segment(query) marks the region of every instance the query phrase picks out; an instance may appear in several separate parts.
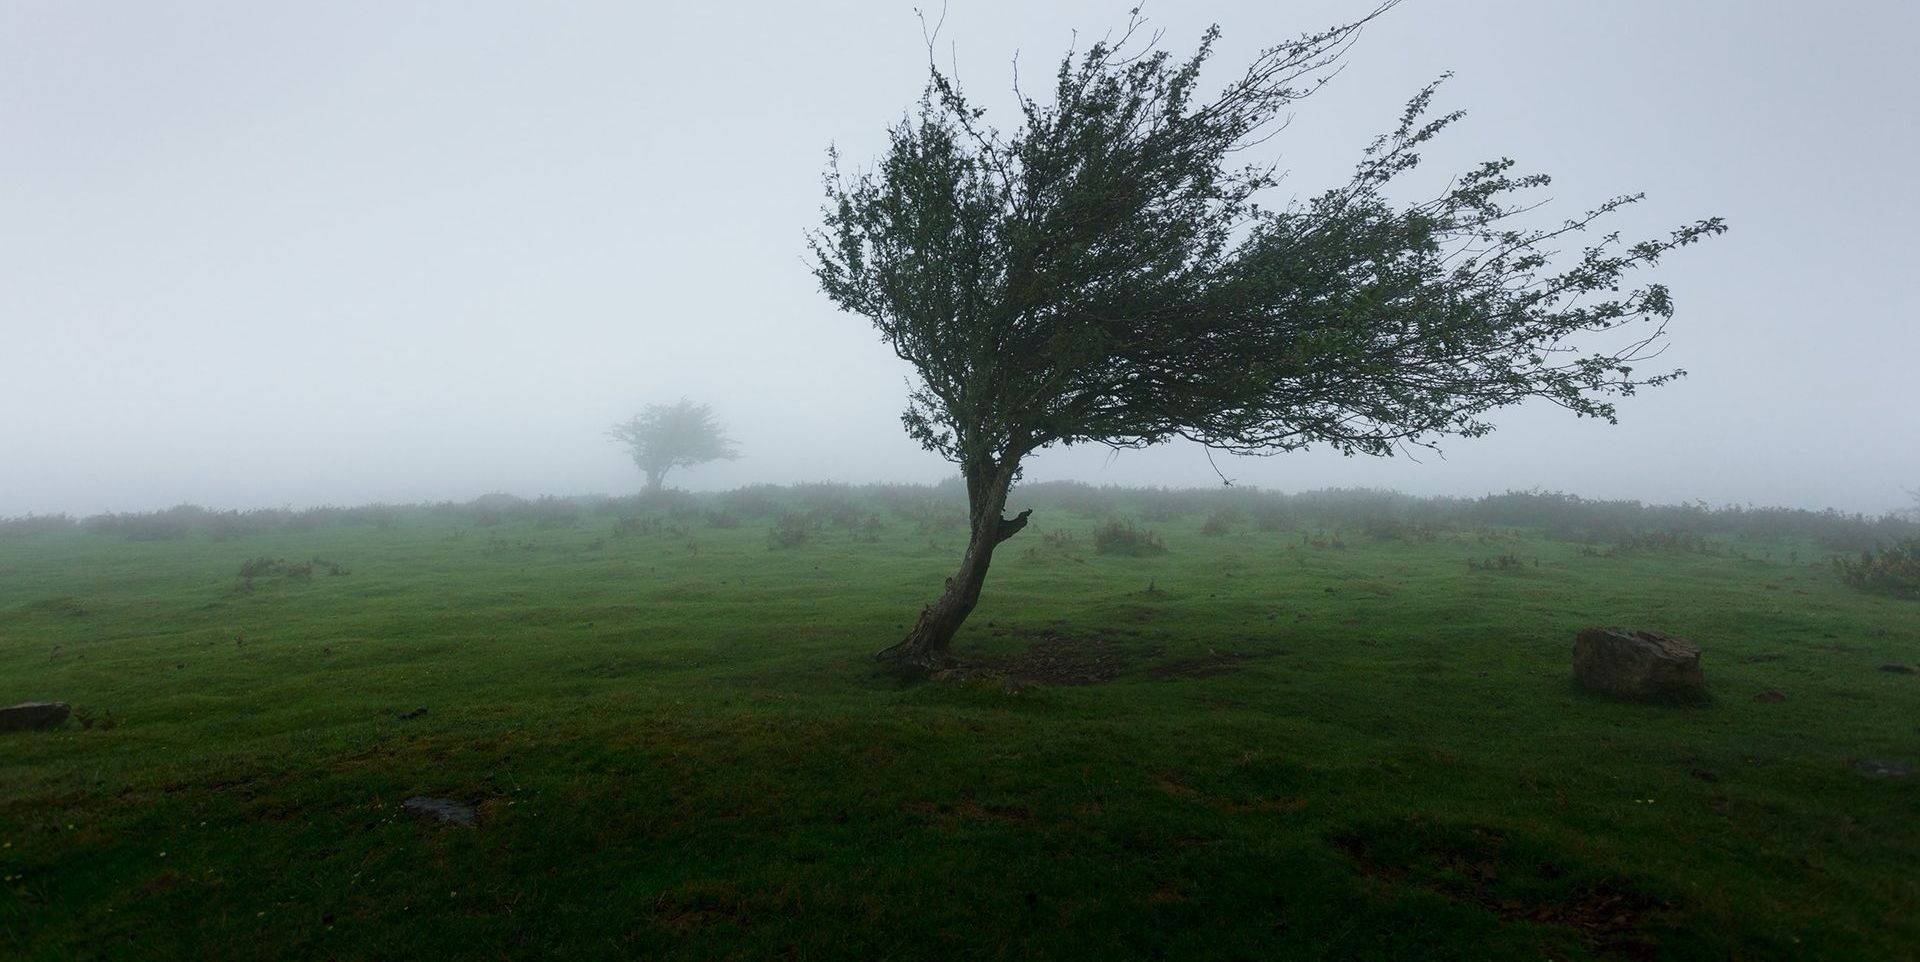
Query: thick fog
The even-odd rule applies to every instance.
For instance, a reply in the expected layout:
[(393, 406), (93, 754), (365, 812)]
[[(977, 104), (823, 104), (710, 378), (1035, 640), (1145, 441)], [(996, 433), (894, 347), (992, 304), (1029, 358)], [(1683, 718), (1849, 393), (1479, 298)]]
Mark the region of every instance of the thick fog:
[[(636, 491), (642, 477), (603, 431), (650, 403), (707, 401), (739, 442), (742, 458), (675, 472), (670, 485), (717, 489), (753, 482), (939, 480), (953, 469), (906, 438), (898, 422), (909, 373), (861, 318), (836, 313), (809, 275), (803, 232), (818, 222), (827, 145), (864, 164), (923, 88), (927, 52), (910, 3), (536, 4), (494, 2), (158, 3), (13, 0), (0, 9), (0, 515), (145, 510), (183, 502), (236, 508)], [(1890, 510), (1920, 483), (1920, 433), (1914, 412), (1917, 135), (1909, 89), (1920, 7), (1904, 1), (1858, 2), (1411, 0), (1367, 30), (1341, 74), (1270, 145), (1300, 197), (1334, 185), (1419, 86), (1450, 69), (1437, 106), (1468, 110), (1408, 189), (1497, 155), (1555, 176), (1539, 224), (1574, 216), (1616, 193), (1645, 191), (1648, 199), (1611, 223), (1631, 239), (1718, 214), (1732, 229), (1661, 264), (1679, 303), (1664, 363), (1691, 376), (1624, 402), (1618, 427), (1541, 406), (1502, 411), (1492, 437), (1444, 442), (1445, 458), (1373, 460), (1315, 452), (1215, 462), (1236, 483), (1287, 490), (1361, 485), (1456, 496), (1537, 487), (1596, 497)], [(1129, 3), (951, 0), (936, 50), (1005, 127), (1015, 53), (1028, 91), (1039, 92), (1066, 47), (1124, 24)], [(1148, 5), (1166, 47), (1184, 55), (1210, 20), (1224, 28), (1212, 78), (1222, 81), (1262, 46), (1366, 12), (1372, 1), (1221, 2)], [(1030, 463), (1028, 479), (1187, 486), (1221, 483), (1200, 448), (1172, 445), (1147, 451), (1051, 450)]]

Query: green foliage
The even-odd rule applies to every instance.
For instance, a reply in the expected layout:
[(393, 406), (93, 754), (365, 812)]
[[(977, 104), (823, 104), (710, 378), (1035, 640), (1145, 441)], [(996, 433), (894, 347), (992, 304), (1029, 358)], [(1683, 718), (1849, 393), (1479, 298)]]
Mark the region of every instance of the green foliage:
[(1304, 200), (1274, 202), (1278, 166), (1249, 158), (1283, 128), (1292, 108), (1331, 76), (1365, 24), (1398, 3), (1387, 0), (1363, 19), (1263, 49), (1217, 96), (1204, 96), (1199, 81), (1220, 33), (1211, 27), (1185, 60), (1135, 38), (1142, 23), (1061, 58), (1049, 98), (1020, 94), (1017, 126), (1004, 133), (936, 66), (915, 111), (889, 130), (889, 147), (872, 170), (848, 173), (830, 151), (821, 226), (808, 237), (817, 281), (831, 302), (870, 321), (915, 374), (902, 424), (913, 439), (959, 465), (973, 532), (960, 572), (902, 643), (882, 654), (933, 666), (980, 596), (1011, 486), (1029, 455), (1054, 445), (1148, 446), (1181, 437), (1230, 452), (1270, 453), (1319, 445), (1350, 454), (1382, 455), (1491, 431), (1490, 411), (1541, 398), (1581, 416), (1615, 419), (1614, 399), (1680, 377), (1680, 370), (1645, 373), (1675, 308), (1666, 287), (1633, 279), (1671, 251), (1725, 231), (1718, 217), (1632, 244), (1609, 232), (1565, 257), (1557, 251), (1639, 196), (1618, 196), (1554, 225), (1524, 226), (1546, 175), (1517, 173), (1504, 157), (1459, 173), (1437, 197), (1405, 204), (1397, 183), (1460, 113), (1430, 114), (1438, 81), (1412, 96), (1395, 127), (1365, 149), (1348, 181)]
[(1907, 599), (1920, 599), (1920, 538), (1912, 538), (1892, 544), (1886, 544), (1862, 551), (1856, 559), (1837, 557), (1833, 559), (1835, 569), (1844, 582), (1857, 589)]
[[(1724, 230), (1718, 218), (1683, 226), (1667, 236), (1627, 245), (1608, 234), (1555, 271), (1553, 249), (1639, 197), (1619, 196), (1554, 227), (1515, 226), (1545, 175), (1517, 175), (1503, 158), (1462, 173), (1441, 196), (1407, 206), (1390, 200), (1389, 185), (1420, 162), (1420, 150), (1461, 115), (1428, 116), (1436, 85), (1418, 92), (1394, 129), (1368, 147), (1350, 180), (1303, 203), (1262, 203), (1278, 182), (1276, 168), (1244, 160), (1335, 67), (1365, 20), (1268, 48), (1215, 98), (1202, 98), (1197, 83), (1219, 32), (1210, 29), (1185, 61), (1126, 35), (1061, 60), (1051, 100), (1023, 99), (1021, 124), (1009, 134), (992, 128), (950, 77), (935, 68), (917, 112), (890, 130), (890, 147), (872, 172), (846, 176), (832, 158), (823, 227), (810, 238), (819, 283), (836, 305), (867, 317), (920, 377), (903, 420), (912, 437), (961, 464), (968, 477), (1054, 444), (1145, 445), (1180, 436), (1229, 450), (1283, 450), (1323, 444), (1348, 453), (1386, 454), (1441, 434), (1483, 435), (1488, 411), (1539, 396), (1583, 415), (1613, 419), (1612, 398), (1678, 375), (1637, 373), (1674, 308), (1663, 285), (1630, 286), (1629, 276), (1673, 250)], [(1616, 346), (1578, 355), (1569, 345), (1642, 323)]]
[(616, 425), (607, 432), (609, 437), (627, 446), (635, 465), (647, 475), (649, 492), (660, 492), (668, 470), (719, 460), (732, 460), (739, 455), (708, 405), (694, 403), (684, 398), (675, 404), (650, 406), (624, 423)]
[(768, 542), (770, 549), (790, 549), (802, 547), (813, 543), (819, 530), (819, 522), (808, 514), (794, 513), (781, 516), (769, 530)]
[(1611, 552), (1622, 552), (1650, 550), (1661, 551), (1682, 551), (1707, 552), (1711, 548), (1706, 538), (1696, 532), (1677, 530), (1654, 530), (1629, 533), (1615, 540)]
[(66, 514), (42, 515), (29, 514), (21, 517), (0, 518), (0, 538), (27, 537), (68, 531), (79, 523)]
[(1116, 520), (1099, 527), (1094, 532), (1093, 537), (1096, 553), (1137, 556), (1161, 554), (1167, 552), (1165, 546), (1153, 531), (1136, 528), (1132, 522)]

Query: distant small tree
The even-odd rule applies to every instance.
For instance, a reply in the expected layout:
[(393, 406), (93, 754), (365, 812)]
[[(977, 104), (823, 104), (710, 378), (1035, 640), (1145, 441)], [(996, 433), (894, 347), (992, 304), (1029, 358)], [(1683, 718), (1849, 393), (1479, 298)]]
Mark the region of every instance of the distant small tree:
[(685, 467), (717, 460), (732, 460), (738, 456), (734, 444), (727, 436), (708, 405), (693, 403), (683, 398), (673, 405), (651, 405), (626, 422), (616, 425), (607, 432), (609, 437), (626, 445), (636, 466), (646, 474), (648, 494), (661, 491), (667, 472), (676, 467)]
[[(1182, 437), (1229, 452), (1268, 453), (1321, 445), (1349, 454), (1384, 455), (1446, 435), (1478, 436), (1493, 429), (1486, 412), (1537, 397), (1581, 415), (1614, 420), (1612, 397), (1666, 382), (1681, 372), (1637, 373), (1635, 364), (1652, 356), (1674, 307), (1663, 285), (1627, 286), (1626, 276), (1674, 249), (1725, 229), (1713, 218), (1628, 246), (1612, 233), (1559, 260), (1554, 248), (1638, 196), (1618, 196), (1575, 218), (1536, 229), (1512, 224), (1533, 205), (1513, 195), (1548, 182), (1497, 159), (1467, 170), (1429, 201), (1400, 203), (1386, 189), (1459, 114), (1427, 116), (1437, 83), (1414, 96), (1393, 131), (1372, 142), (1347, 182), (1302, 202), (1262, 203), (1280, 175), (1248, 154), (1280, 129), (1289, 106), (1325, 83), (1363, 24), (1398, 2), (1388, 0), (1363, 19), (1267, 49), (1209, 100), (1198, 87), (1218, 29), (1185, 61), (1132, 39), (1136, 29), (1061, 60), (1049, 102), (1019, 96), (1020, 127), (1003, 135), (936, 66), (916, 112), (891, 129), (890, 147), (873, 171), (846, 177), (831, 153), (823, 227), (810, 236), (816, 275), (826, 295), (843, 309), (867, 317), (918, 376), (902, 421), (912, 438), (957, 463), (967, 488), (972, 532), (958, 571), (903, 641), (880, 655), (927, 666), (942, 664), (951, 639), (976, 604), (994, 549), (1026, 523), (1001, 516), (1024, 457), (1056, 443), (1140, 447)], [(1644, 323), (1611, 344), (1597, 337)]]

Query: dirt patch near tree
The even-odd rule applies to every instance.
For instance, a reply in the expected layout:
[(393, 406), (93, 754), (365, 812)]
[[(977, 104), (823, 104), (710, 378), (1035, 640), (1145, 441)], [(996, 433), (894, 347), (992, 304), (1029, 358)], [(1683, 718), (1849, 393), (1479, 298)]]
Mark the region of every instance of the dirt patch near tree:
[(1058, 686), (1095, 684), (1113, 680), (1124, 672), (1130, 660), (1130, 655), (1103, 635), (1071, 633), (1048, 629), (1036, 634), (1025, 653), (982, 660), (977, 667), (995, 672), (1009, 679)]
[[(1019, 654), (981, 656), (936, 672), (934, 677), (947, 681), (1000, 680), (1012, 686), (1031, 684), (1054, 686), (1081, 686), (1111, 681), (1123, 675), (1135, 661), (1159, 659), (1165, 652), (1157, 646), (1129, 646), (1115, 640), (1117, 635), (1064, 630), (1055, 626), (1036, 630), (1002, 628), (995, 630), (994, 634), (1030, 639), (1026, 650)], [(1258, 656), (1211, 649), (1204, 655), (1161, 662), (1146, 669), (1147, 676), (1160, 681), (1209, 678), (1229, 673)]]

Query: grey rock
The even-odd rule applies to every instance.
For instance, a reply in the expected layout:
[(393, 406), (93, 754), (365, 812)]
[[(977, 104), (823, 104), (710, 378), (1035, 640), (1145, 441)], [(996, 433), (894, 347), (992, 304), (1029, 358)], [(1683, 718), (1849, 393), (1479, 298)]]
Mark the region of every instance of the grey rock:
[(1872, 778), (1903, 779), (1912, 777), (1915, 771), (1912, 765), (1900, 761), (1868, 760), (1863, 759), (1854, 764), (1854, 771), (1863, 776)]
[(0, 709), (0, 732), (55, 728), (65, 723), (70, 714), (70, 705), (65, 702), (27, 702)]
[(1575, 681), (1583, 688), (1620, 698), (1653, 701), (1698, 701), (1707, 698), (1700, 661), (1701, 650), (1690, 642), (1653, 633), (1614, 627), (1595, 627), (1581, 630), (1577, 635), (1573, 655)]
[(412, 797), (403, 802), (404, 809), (419, 818), (471, 827), (476, 824), (476, 811), (470, 806), (451, 799), (428, 797)]

